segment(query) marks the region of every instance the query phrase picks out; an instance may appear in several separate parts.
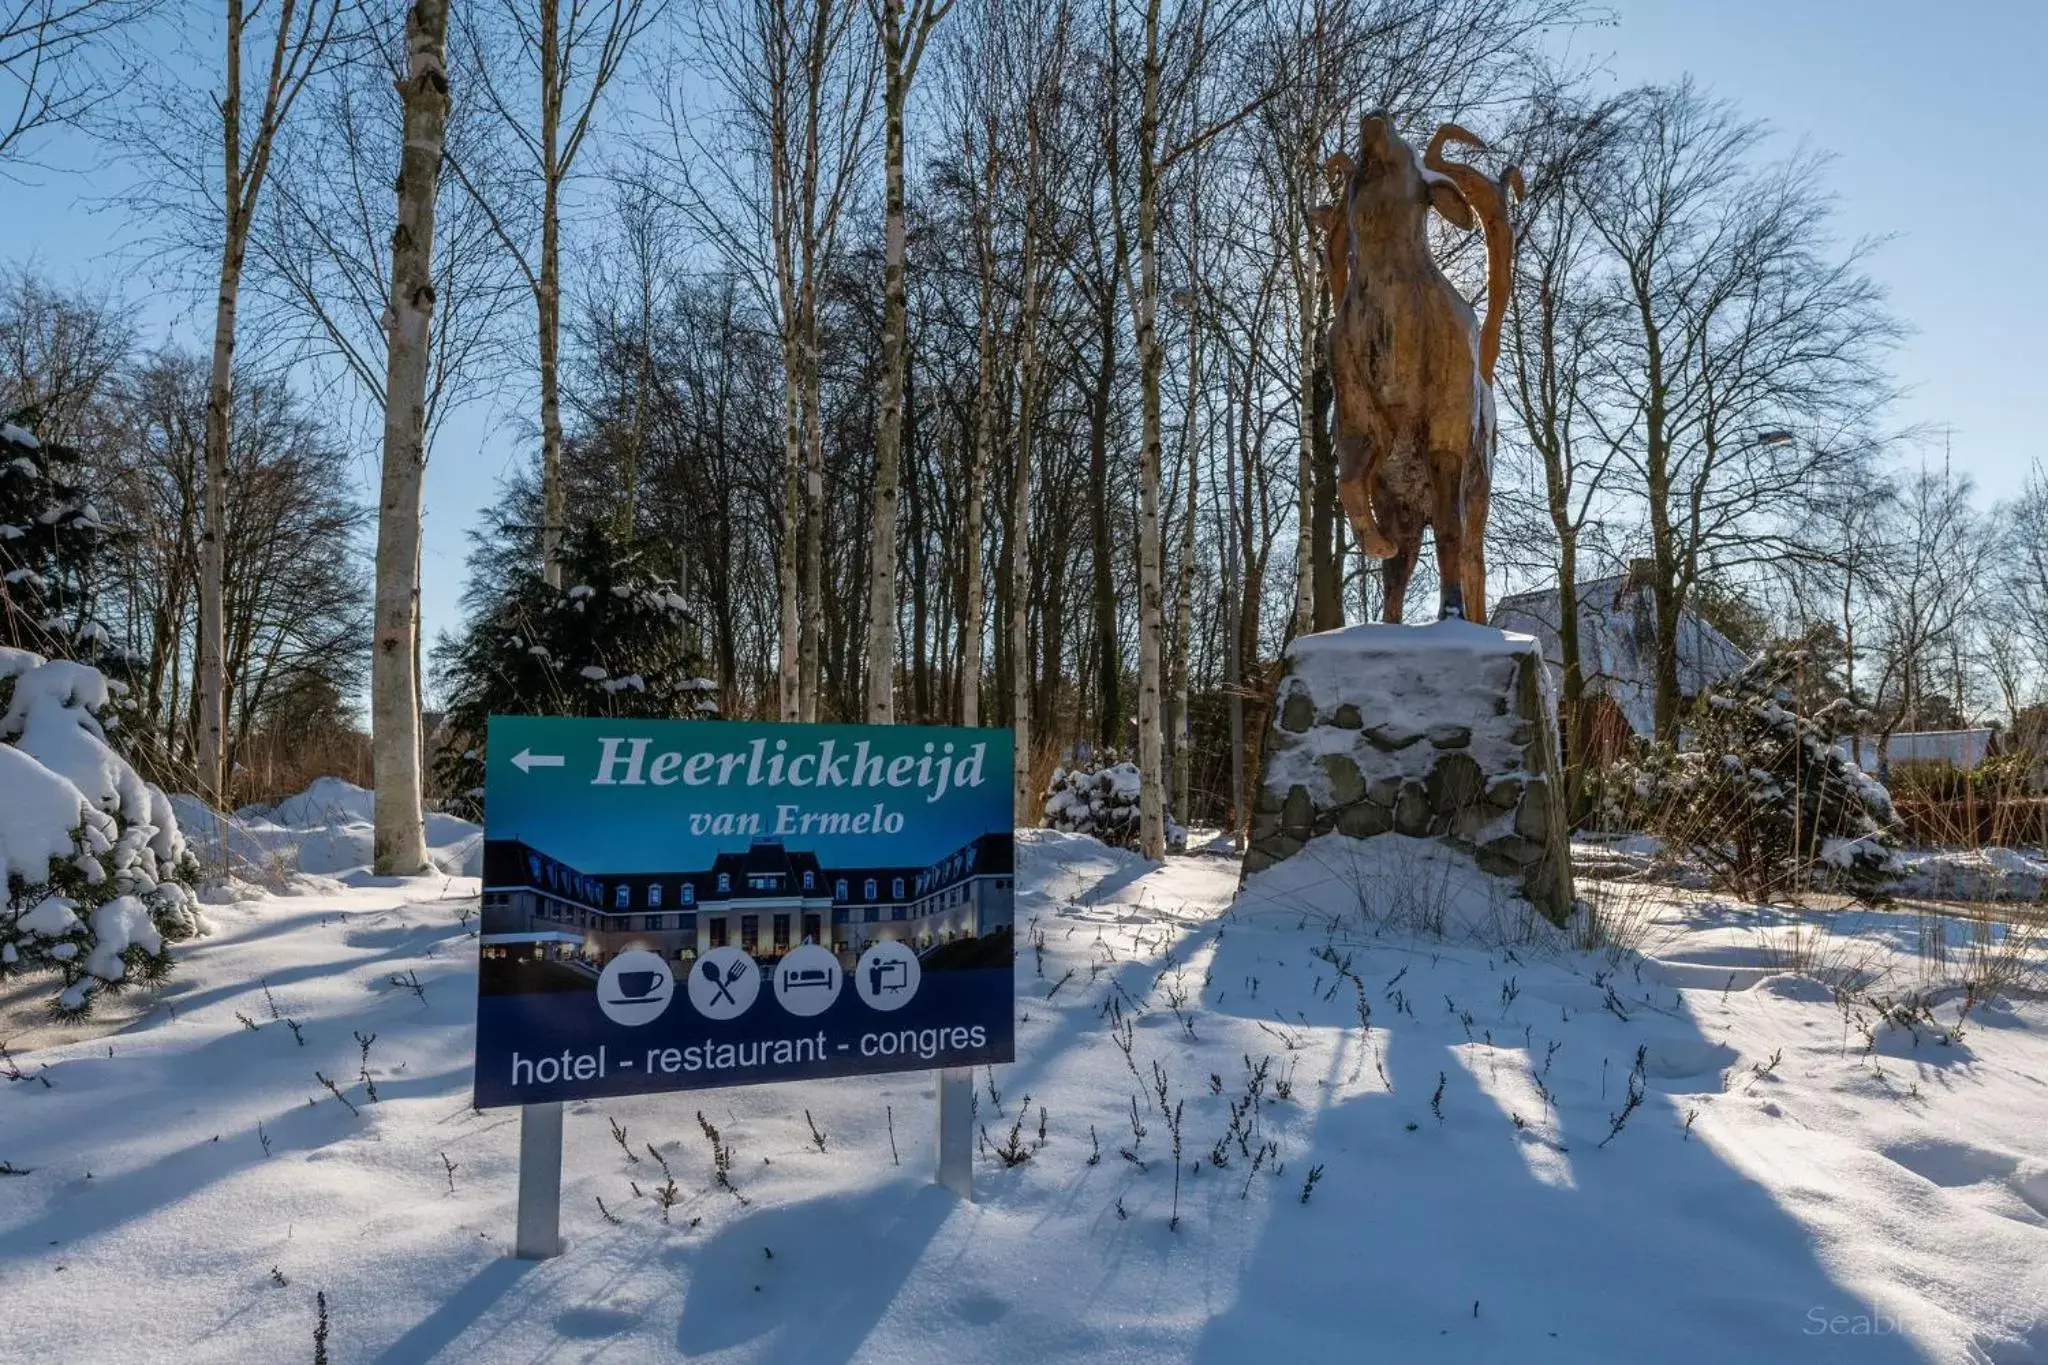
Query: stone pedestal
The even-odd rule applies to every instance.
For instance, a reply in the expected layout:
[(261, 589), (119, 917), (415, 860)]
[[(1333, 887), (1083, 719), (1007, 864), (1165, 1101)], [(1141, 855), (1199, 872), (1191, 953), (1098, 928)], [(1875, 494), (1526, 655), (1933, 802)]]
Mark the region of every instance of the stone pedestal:
[(1332, 833), (1362, 840), (1389, 833), (1436, 841), (1469, 856), (1480, 870), (1501, 878), (1547, 920), (1562, 925), (1570, 915), (1573, 896), (1554, 709), (1544, 663), (1533, 638), (1455, 620), (1423, 625), (1363, 625), (1297, 638), (1289, 648), (1264, 744), (1260, 785), (1243, 872), (1247, 877), (1296, 854), (1313, 838)]

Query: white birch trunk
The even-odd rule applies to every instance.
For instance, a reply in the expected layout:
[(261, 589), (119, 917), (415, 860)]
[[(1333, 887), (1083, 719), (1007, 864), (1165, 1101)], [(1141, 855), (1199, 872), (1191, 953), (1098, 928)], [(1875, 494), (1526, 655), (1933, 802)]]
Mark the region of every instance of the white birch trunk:
[(221, 113), (224, 154), (222, 193), (224, 229), (203, 440), (202, 511), (199, 544), (198, 617), (194, 683), (197, 782), (202, 796), (218, 809), (226, 809), (224, 567), (224, 528), (236, 320), (247, 228), (242, 212), (244, 168), (241, 153), (241, 45), (245, 22), (241, 0), (227, 0), (226, 65)]
[(400, 89), (404, 105), (404, 135), (397, 189), (397, 223), (392, 242), (392, 290), (387, 312), (388, 346), (381, 497), (378, 527), (372, 679), (372, 719), (375, 796), (374, 869), (380, 875), (408, 875), (429, 870), (422, 815), (421, 718), (416, 657), (427, 390), (434, 295), (432, 261), (436, 199), (449, 104), (445, 51), (448, 0), (417, 0), (407, 19), (408, 68)]
[(1158, 263), (1156, 246), (1159, 91), (1161, 77), (1158, 44), (1159, 0), (1151, 0), (1147, 7), (1144, 76), (1139, 132), (1139, 186), (1138, 229), (1140, 268), (1136, 305), (1136, 342), (1139, 353), (1141, 385), (1139, 698), (1140, 852), (1149, 859), (1164, 858), (1162, 689), (1163, 575), (1160, 517), (1162, 351), (1157, 332)]
[(1295, 221), (1290, 239), (1297, 309), (1298, 417), (1298, 463), (1297, 530), (1295, 564), (1296, 588), (1292, 635), (1303, 635), (1312, 631), (1314, 616), (1313, 575), (1313, 511), (1315, 414), (1314, 399), (1314, 375), (1317, 363), (1317, 291), (1321, 288), (1319, 256), (1303, 222)]
[(876, 451), (876, 475), (872, 521), (867, 652), (867, 720), (875, 724), (893, 724), (897, 612), (897, 529), (905, 380), (908, 360), (905, 268), (904, 139), (903, 116), (908, 82), (902, 0), (882, 0), (880, 22), (885, 68), (885, 255), (882, 351), (882, 389)]

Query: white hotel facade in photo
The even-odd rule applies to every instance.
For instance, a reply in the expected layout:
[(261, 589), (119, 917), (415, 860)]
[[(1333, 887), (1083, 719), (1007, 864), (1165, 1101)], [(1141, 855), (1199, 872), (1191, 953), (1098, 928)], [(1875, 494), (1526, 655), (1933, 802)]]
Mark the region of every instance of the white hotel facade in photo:
[(1013, 927), (1014, 847), (1008, 832), (979, 836), (931, 865), (824, 868), (811, 850), (789, 848), (782, 839), (756, 838), (743, 850), (723, 853), (701, 872), (607, 873), (578, 869), (519, 839), (489, 840), (485, 847), (482, 913), (485, 948), (597, 964), (626, 949), (646, 949), (682, 961), (718, 946), (736, 945), (755, 958), (773, 960), (804, 942), (826, 945), (849, 962), (874, 941), (899, 941), (923, 953), (960, 940), (981, 938)]

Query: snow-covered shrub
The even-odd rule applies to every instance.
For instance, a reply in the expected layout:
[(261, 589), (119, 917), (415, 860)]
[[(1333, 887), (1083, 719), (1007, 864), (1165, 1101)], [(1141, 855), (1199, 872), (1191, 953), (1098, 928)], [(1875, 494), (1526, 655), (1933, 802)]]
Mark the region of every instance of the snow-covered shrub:
[(562, 587), (551, 586), (535, 568), (523, 572), (505, 588), (492, 608), (471, 623), (443, 662), (451, 703), (447, 720), (452, 740), (437, 768), (463, 814), (481, 812), (486, 721), (493, 714), (652, 718), (717, 718), (717, 685), (706, 676), (695, 621), (675, 584), (648, 571), (638, 550), (618, 543), (603, 528), (592, 526), (566, 537), (561, 549)]
[(119, 688), (96, 669), (72, 660), (49, 660), (24, 650), (0, 647), (0, 873), (4, 873), (5, 900), (0, 909), (0, 977), (51, 971), (62, 979), (55, 1006), (63, 1014), (83, 1014), (97, 994), (137, 980), (158, 980), (170, 967), (168, 944), (199, 932), (203, 924), (190, 888), (198, 873), (164, 791), (144, 781), (109, 743), (103, 720)]
[(1789, 686), (1802, 662), (1800, 650), (1772, 649), (1700, 697), (1681, 747), (1650, 745), (1607, 777), (1605, 798), (1619, 807), (1608, 818), (1659, 837), (1671, 849), (1687, 849), (1743, 894), (1762, 901), (1792, 888), (1814, 886), (1844, 891), (1866, 901), (1879, 900), (1903, 872), (1891, 831), (1896, 819), (1887, 789), (1836, 749), (1835, 741), (1851, 719), (1846, 701), (1832, 702), (1805, 716), (1796, 711)]
[[(1137, 765), (1121, 761), (1096, 768), (1056, 768), (1044, 797), (1043, 820), (1045, 828), (1091, 836), (1114, 847), (1135, 848), (1139, 841), (1141, 778)], [(1169, 816), (1165, 819), (1168, 848), (1175, 853), (1186, 851), (1187, 831)]]

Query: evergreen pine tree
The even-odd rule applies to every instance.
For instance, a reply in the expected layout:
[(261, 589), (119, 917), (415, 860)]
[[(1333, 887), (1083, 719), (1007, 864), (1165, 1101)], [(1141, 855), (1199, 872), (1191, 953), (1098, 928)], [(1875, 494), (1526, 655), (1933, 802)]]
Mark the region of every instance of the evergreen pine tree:
[(1680, 746), (1650, 746), (1611, 774), (1607, 785), (1615, 818), (1698, 856), (1740, 893), (1762, 901), (1794, 888), (1817, 887), (1843, 891), (1865, 901), (1878, 901), (1900, 873), (1892, 830), (1896, 819), (1888, 791), (1835, 746), (1857, 718), (1848, 700), (1839, 698), (1805, 714), (1799, 710), (1797, 683), (1807, 658), (1802, 648), (1782, 646), (1768, 649), (1742, 670), (1701, 695)]
[(455, 741), (438, 764), (439, 775), (463, 809), (481, 811), (486, 723), (492, 714), (651, 718), (716, 718), (716, 684), (705, 676), (696, 623), (674, 583), (648, 570), (646, 549), (617, 539), (608, 527), (594, 523), (570, 532), (561, 545), (562, 587), (550, 586), (537, 567), (522, 569), (444, 657), (444, 680), (450, 696), (448, 724)]
[(134, 757), (138, 714), (128, 682), (136, 673), (138, 660), (121, 647), (94, 614), (95, 585), (114, 549), (114, 533), (102, 523), (88, 492), (83, 456), (72, 448), (40, 442), (29, 428), (30, 413), (0, 420), (0, 647), (27, 650), (42, 658), (74, 660), (88, 664), (109, 679), (108, 694), (96, 717), (106, 741), (125, 756)]
[(74, 658), (98, 664), (110, 643), (106, 630), (91, 616), (93, 571), (105, 547), (107, 534), (85, 489), (80, 453), (67, 447), (42, 444), (20, 420), (0, 420), (0, 645), (29, 650), (50, 658)]

